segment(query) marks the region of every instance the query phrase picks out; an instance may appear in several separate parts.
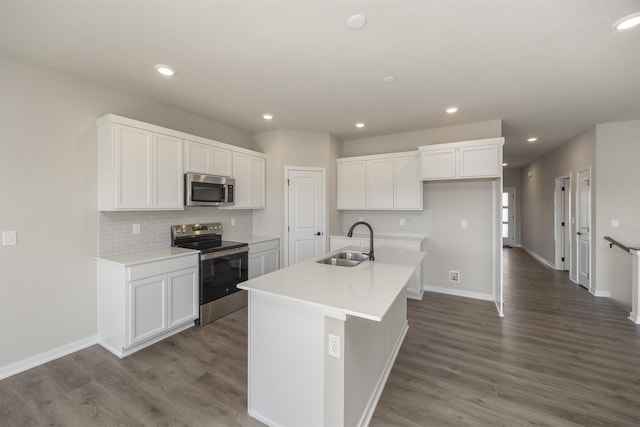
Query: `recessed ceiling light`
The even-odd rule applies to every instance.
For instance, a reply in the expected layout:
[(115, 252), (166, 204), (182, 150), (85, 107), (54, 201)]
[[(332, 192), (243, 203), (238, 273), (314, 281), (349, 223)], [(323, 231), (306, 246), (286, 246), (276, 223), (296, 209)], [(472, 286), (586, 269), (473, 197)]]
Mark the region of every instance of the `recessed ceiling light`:
[(175, 71), (172, 67), (165, 65), (161, 64), (157, 64), (156, 66), (155, 64), (155, 69), (161, 74), (165, 76), (171, 76), (175, 75)]
[(347, 24), (349, 28), (357, 30), (361, 29), (365, 27), (367, 23), (367, 19), (364, 15), (358, 14), (357, 14), (350, 16), (347, 20)]
[(448, 108), (445, 111), (450, 114), (456, 113), (458, 111), (458, 107), (453, 106)]
[(382, 80), (382, 82), (386, 84), (390, 84), (395, 83), (397, 79), (396, 76), (392, 75), (387, 75), (389, 76), (385, 76)]
[(361, 122), (357, 123), (354, 125), (358, 128), (362, 128), (365, 127), (365, 124)]
[(539, 139), (536, 137), (530, 137), (532, 138), (528, 138), (527, 141), (530, 142), (535, 142)]
[(266, 113), (262, 115), (265, 120), (271, 120), (273, 119), (273, 115), (271, 114)]
[(640, 24), (640, 12), (639, 12), (626, 16), (617, 21), (613, 25), (613, 30), (626, 30), (634, 27)]

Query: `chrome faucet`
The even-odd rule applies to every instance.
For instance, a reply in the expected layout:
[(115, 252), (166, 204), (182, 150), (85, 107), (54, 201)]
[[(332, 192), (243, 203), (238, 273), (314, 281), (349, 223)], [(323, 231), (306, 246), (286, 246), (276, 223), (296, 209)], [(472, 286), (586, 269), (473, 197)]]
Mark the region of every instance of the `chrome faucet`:
[(374, 257), (373, 236), (373, 230), (371, 226), (366, 222), (362, 221), (358, 221), (351, 226), (347, 234), (348, 237), (351, 238), (353, 234), (353, 231), (355, 227), (361, 224), (365, 225), (369, 229), (370, 233), (370, 250), (368, 254), (367, 254), (369, 258), (370, 261), (374, 261)]

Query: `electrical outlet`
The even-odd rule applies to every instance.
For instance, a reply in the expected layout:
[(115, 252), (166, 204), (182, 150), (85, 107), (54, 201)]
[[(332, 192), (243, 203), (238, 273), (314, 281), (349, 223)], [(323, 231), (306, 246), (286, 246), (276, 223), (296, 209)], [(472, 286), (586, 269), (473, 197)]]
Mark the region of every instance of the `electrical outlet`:
[(3, 231), (2, 234), (2, 245), (5, 246), (16, 245), (17, 243), (17, 236), (16, 231)]
[(330, 334), (328, 336), (328, 355), (339, 359), (341, 358), (341, 347), (340, 338), (341, 337)]
[(362, 217), (358, 217), (358, 221), (362, 221), (365, 219)]
[(451, 271), (449, 272), (450, 282), (460, 282), (460, 272), (456, 271)]
[(612, 219), (611, 222), (611, 228), (619, 228), (619, 220), (617, 219)]
[(236, 225), (236, 221), (235, 218), (231, 218), (231, 226), (235, 226)]
[(463, 219), (462, 221), (461, 219), (461, 228), (467, 228), (468, 224), (467, 220)]
[(140, 224), (133, 224), (132, 231), (133, 234), (140, 234)]
[(400, 225), (403, 226), (405, 225), (405, 218), (400, 218)]

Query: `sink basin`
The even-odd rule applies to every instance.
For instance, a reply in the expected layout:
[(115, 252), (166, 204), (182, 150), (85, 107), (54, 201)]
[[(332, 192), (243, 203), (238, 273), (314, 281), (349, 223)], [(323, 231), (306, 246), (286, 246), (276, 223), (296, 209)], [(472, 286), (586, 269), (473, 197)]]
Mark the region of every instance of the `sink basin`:
[(324, 258), (315, 262), (324, 264), (342, 266), (348, 267), (352, 267), (356, 266), (365, 261), (369, 259), (368, 255), (360, 252), (344, 251), (335, 254), (329, 257)]

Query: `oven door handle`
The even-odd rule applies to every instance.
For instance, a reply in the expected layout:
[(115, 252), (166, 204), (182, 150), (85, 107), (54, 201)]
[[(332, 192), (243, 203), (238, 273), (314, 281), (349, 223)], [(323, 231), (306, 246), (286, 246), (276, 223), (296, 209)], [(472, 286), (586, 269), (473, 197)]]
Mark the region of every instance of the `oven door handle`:
[(222, 251), (204, 254), (201, 255), (201, 261), (205, 261), (208, 260), (222, 257), (230, 255), (239, 254), (243, 253), (248, 252), (249, 248), (248, 247), (243, 247), (230, 249)]

